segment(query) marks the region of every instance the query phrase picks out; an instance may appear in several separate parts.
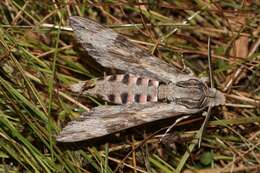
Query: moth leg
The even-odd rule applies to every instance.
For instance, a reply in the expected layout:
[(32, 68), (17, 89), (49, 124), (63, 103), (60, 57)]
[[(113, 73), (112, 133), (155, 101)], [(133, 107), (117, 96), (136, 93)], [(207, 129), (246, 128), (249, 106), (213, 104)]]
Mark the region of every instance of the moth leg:
[[(196, 76), (192, 69), (188, 67), (185, 63), (183, 59), (182, 58), (183, 70), (183, 71), (187, 73), (187, 74), (192, 76)], [(200, 78), (202, 82), (203, 81), (205, 83), (209, 83), (209, 81), (210, 81), (208, 76), (206, 77), (202, 77)]]
[(183, 58), (182, 57), (183, 70), (184, 72), (188, 74), (188, 75), (195, 76), (195, 74), (192, 70), (192, 69), (188, 67), (185, 63)]
[(167, 135), (171, 130), (171, 129), (177, 125), (177, 124), (183, 120), (184, 120), (190, 117), (192, 115), (188, 115), (181, 117), (177, 119), (176, 120), (171, 126), (170, 125), (160, 139), (160, 142), (162, 142), (162, 141)]
[(107, 79), (107, 75), (106, 72), (103, 72), (103, 76), (105, 80)]

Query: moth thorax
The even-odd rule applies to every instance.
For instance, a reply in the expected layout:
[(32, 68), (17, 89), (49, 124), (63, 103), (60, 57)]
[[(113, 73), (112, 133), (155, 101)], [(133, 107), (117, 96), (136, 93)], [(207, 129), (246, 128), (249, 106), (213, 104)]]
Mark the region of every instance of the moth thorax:
[(155, 80), (147, 78), (137, 76), (130, 74), (121, 74), (119, 75), (115, 75), (107, 76), (103, 79), (98, 81), (97, 82), (95, 86), (92, 90), (93, 92), (95, 89), (95, 93), (89, 91), (90, 94), (94, 94), (97, 95), (106, 101), (117, 104), (126, 104), (137, 103), (144, 104), (148, 102), (157, 102), (158, 100), (157, 93), (158, 95), (158, 90), (159, 82)]
[(158, 91), (158, 99), (161, 100), (165, 100), (169, 102), (174, 102), (177, 104), (182, 105), (186, 107), (191, 109), (194, 108), (198, 108), (198, 109), (202, 108), (207, 105), (209, 101), (207, 96), (209, 95), (209, 89), (206, 84), (199, 80), (195, 79), (191, 79), (184, 81), (180, 81), (176, 83), (172, 83), (165, 85), (160, 85)]

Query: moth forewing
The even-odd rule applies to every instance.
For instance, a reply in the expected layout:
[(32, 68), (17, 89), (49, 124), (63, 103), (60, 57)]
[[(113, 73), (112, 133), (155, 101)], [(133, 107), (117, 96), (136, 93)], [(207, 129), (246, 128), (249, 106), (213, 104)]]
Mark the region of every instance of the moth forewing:
[(162, 81), (167, 83), (173, 81), (179, 81), (187, 79), (195, 78), (194, 76), (190, 76), (183, 73), (178, 70), (172, 66), (168, 64), (162, 60), (150, 54), (146, 51), (140, 48), (136, 45), (129, 41), (127, 38), (120, 34), (113, 31), (113, 30), (95, 22), (89, 19), (76, 16), (70, 17), (70, 22), (73, 30), (78, 40), (91, 57), (92, 57), (99, 63), (103, 66), (109, 68), (116, 68), (125, 72), (143, 77), (149, 77), (157, 80)]
[(133, 104), (129, 105), (107, 106), (102, 106), (94, 108), (89, 112), (83, 113), (79, 119), (71, 122), (65, 127), (57, 138), (57, 142), (75, 142), (85, 140), (93, 139), (124, 130), (133, 127), (158, 120), (165, 119), (170, 117), (181, 116), (187, 114), (193, 114), (202, 110), (198, 109), (189, 109), (184, 106), (173, 103), (169, 104), (165, 103), (149, 103), (147, 104)]

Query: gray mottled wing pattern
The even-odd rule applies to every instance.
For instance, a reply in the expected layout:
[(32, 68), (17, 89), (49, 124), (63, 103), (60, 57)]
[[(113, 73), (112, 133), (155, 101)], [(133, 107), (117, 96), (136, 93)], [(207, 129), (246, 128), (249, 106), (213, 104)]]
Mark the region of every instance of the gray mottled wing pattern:
[(137, 104), (126, 105), (116, 106), (103, 106), (97, 107), (93, 109), (89, 112), (83, 113), (80, 119), (71, 122), (65, 127), (57, 138), (57, 142), (73, 142), (91, 139), (104, 136), (113, 133), (136, 126), (140, 125), (161, 119), (177, 116), (188, 114), (192, 114), (196, 113), (200, 111), (199, 109), (189, 109), (184, 106), (178, 105), (174, 103), (169, 104), (165, 103), (150, 103), (145, 105)]
[(76, 16), (72, 16), (74, 17), (70, 17), (70, 22), (75, 34), (76, 34), (78, 40), (82, 45), (91, 57), (92, 57), (99, 63), (103, 66), (109, 68), (114, 68), (133, 74), (143, 77), (149, 77), (163, 82), (176, 81), (176, 82), (188, 78), (195, 78), (182, 73), (162, 60), (148, 53), (131, 42), (125, 37), (113, 31), (113, 30), (95, 22), (89, 19), (84, 18)]

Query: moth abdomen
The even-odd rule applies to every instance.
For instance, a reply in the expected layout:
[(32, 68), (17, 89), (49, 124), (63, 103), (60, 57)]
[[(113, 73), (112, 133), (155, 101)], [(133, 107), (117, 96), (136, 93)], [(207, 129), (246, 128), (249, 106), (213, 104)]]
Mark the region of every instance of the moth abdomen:
[(110, 75), (100, 79), (96, 81), (96, 82), (95, 86), (91, 89), (86, 91), (88, 94), (100, 97), (105, 101), (106, 101), (117, 104), (128, 104), (137, 103), (144, 104), (148, 102), (155, 102), (159, 101), (157, 96), (158, 92), (159, 81), (153, 80), (155, 79), (146, 78), (138, 76), (131, 74), (119, 74), (117, 75)]

